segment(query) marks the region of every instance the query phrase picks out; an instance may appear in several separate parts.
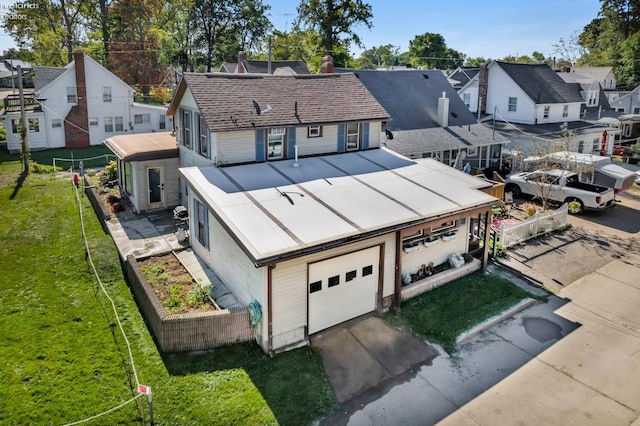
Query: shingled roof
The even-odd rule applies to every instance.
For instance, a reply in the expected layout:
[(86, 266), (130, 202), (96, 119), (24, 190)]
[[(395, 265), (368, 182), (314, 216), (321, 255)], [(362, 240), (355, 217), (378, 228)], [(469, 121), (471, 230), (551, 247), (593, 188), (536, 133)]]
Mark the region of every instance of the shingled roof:
[(579, 84), (566, 83), (561, 77), (546, 64), (518, 64), (494, 61), (496, 64), (501, 67), (528, 96), (537, 104), (569, 103), (578, 102), (584, 102), (580, 92), (581, 89)]
[[(304, 61), (296, 60), (275, 60), (271, 62), (271, 70), (272, 74), (278, 68), (290, 67), (296, 74), (310, 74), (308, 67)], [(246, 72), (251, 73), (268, 73), (268, 61), (260, 60), (243, 60), (242, 64)]]
[(449, 126), (462, 126), (476, 123), (476, 119), (440, 70), (433, 70), (424, 71), (416, 70), (388, 71), (366, 70), (353, 71), (364, 85), (391, 116), (392, 120), (386, 127), (391, 130), (409, 130), (442, 127), (438, 123), (438, 100), (444, 92), (449, 99), (449, 109), (450, 113), (448, 121)]
[(36, 66), (34, 69), (34, 90), (37, 91), (43, 87), (47, 85), (59, 77), (63, 73), (65, 72), (67, 68), (54, 67)]
[[(185, 73), (168, 110), (168, 115), (175, 115), (185, 91), (189, 88), (210, 131), (226, 131), (244, 129), (255, 127), (277, 127), (388, 119), (389, 115), (385, 110), (353, 74), (319, 74), (311, 75), (279, 76), (255, 74), (197, 73)], [(254, 114), (254, 101), (260, 106), (261, 115)]]

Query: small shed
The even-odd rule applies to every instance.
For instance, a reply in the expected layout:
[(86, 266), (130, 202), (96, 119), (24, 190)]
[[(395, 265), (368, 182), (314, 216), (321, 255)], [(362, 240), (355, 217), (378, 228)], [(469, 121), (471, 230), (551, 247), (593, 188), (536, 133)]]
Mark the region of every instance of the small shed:
[(155, 133), (118, 135), (105, 140), (105, 145), (117, 156), (118, 183), (122, 196), (129, 199), (133, 209), (138, 213), (145, 211), (169, 208), (180, 204), (179, 179), (179, 152), (174, 135), (169, 132), (157, 132)]

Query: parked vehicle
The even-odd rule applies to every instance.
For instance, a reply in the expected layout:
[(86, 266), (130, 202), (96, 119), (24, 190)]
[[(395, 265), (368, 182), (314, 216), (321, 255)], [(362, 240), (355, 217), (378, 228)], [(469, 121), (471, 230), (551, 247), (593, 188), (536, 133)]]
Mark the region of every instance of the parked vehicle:
[(614, 200), (614, 192), (612, 188), (580, 182), (576, 173), (560, 169), (538, 170), (531, 172), (510, 174), (505, 181), (505, 191), (512, 193), (515, 198), (523, 194), (553, 202), (568, 203), (570, 214), (581, 214), (585, 209), (600, 210), (610, 207)]
[[(610, 157), (566, 151), (556, 152), (557, 153), (548, 154), (547, 158), (551, 159), (560, 168), (578, 173), (578, 180), (581, 182), (604, 186), (614, 189), (615, 194), (630, 189), (633, 185), (635, 177), (633, 172), (612, 162)], [(525, 159), (525, 164), (528, 164), (528, 170), (539, 167), (535, 164), (540, 160), (532, 157), (531, 159)]]

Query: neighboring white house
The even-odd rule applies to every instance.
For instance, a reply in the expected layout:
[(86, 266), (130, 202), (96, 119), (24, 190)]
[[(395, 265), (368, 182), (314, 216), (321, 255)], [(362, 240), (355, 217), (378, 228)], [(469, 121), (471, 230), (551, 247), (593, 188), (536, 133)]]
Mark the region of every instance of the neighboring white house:
[[(64, 68), (36, 67), (36, 77), (35, 98), (39, 104), (41, 112), (28, 114), (28, 119), (37, 122), (37, 126), (30, 126), (29, 143), (32, 150), (66, 147), (77, 148), (102, 144), (106, 138), (120, 134), (171, 131), (173, 127), (172, 118), (166, 115), (166, 107), (137, 103), (133, 101), (134, 90), (121, 80), (94, 60), (76, 51), (73, 61)], [(18, 152), (20, 143), (18, 129), (14, 125), (17, 121), (14, 113), (5, 110), (5, 117), (7, 125), (7, 147), (10, 152)], [(40, 71), (44, 76), (37, 76)]]
[[(560, 123), (581, 120), (581, 107), (585, 103), (580, 93), (581, 89), (579, 84), (566, 83), (547, 64), (518, 64), (492, 61), (487, 68), (486, 107), (482, 110), (489, 114), (494, 114), (497, 120), (514, 123), (533, 124)], [(482, 81), (483, 68), (477, 76)], [(481, 86), (478, 91), (483, 92)]]
[[(243, 304), (258, 302), (263, 319), (255, 328), (256, 341), (269, 353), (308, 343), (310, 335), (364, 314), (400, 306), (402, 300), (475, 270), (486, 267), (490, 217), (495, 198), (480, 190), (491, 184), (431, 159), (412, 160), (379, 146), (386, 139), (381, 125), (390, 116), (353, 73), (322, 75), (290, 76), (186, 73), (179, 85), (168, 112), (176, 117), (180, 156), (183, 205), (188, 208), (191, 247)], [(474, 260), (462, 268), (431, 276), (419, 276), (418, 271), (446, 262), (450, 255), (472, 252), (472, 236), (483, 232), (485, 239)]]

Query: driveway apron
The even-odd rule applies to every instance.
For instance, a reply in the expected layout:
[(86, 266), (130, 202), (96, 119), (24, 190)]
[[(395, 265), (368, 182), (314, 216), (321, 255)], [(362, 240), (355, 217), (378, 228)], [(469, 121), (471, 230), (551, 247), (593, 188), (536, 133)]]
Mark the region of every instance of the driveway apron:
[(427, 343), (404, 330), (393, 327), (378, 317), (372, 316), (351, 322), (346, 325), (315, 335), (310, 342), (321, 354), (325, 371), (339, 401), (346, 402), (355, 396), (384, 382), (420, 364), (428, 364), (439, 354), (437, 350)]

